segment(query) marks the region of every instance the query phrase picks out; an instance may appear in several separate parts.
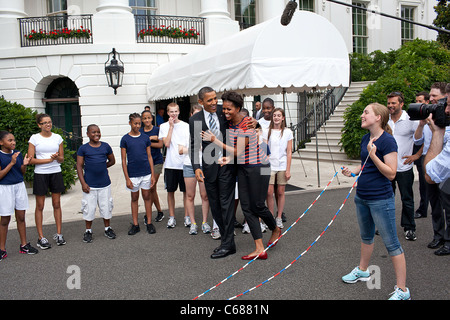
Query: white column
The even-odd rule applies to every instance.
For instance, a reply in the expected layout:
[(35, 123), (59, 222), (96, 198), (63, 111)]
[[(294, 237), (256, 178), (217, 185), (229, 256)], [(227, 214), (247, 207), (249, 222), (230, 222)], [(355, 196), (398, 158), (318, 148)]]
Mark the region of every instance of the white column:
[(131, 12), (132, 10), (128, 3), (129, 3), (128, 0), (99, 0), (99, 4), (97, 8), (95, 9), (99, 12), (106, 13), (122, 13)]
[(200, 17), (206, 18), (205, 25), (205, 33), (206, 45), (220, 39), (222, 39), (228, 36), (239, 32), (239, 26), (238, 22), (231, 19), (231, 16), (228, 10), (228, 4), (227, 0), (201, 0), (201, 8)]
[(92, 19), (93, 27), (93, 38), (95, 44), (111, 44), (111, 48), (114, 47), (120, 52), (125, 50), (126, 46), (122, 47), (121, 44), (127, 45), (134, 44), (136, 40), (134, 15), (131, 13), (132, 9), (128, 4), (128, 0), (99, 0), (99, 4), (96, 9), (97, 13), (94, 14)]
[(271, 19), (277, 16), (281, 16), (285, 8), (286, 2), (285, 0), (261, 0), (259, 1), (260, 5), (260, 22), (263, 22)]
[(0, 49), (12, 48), (16, 48), (20, 47), (20, 32), (19, 23), (17, 18), (22, 18), (27, 16), (24, 10), (24, 0), (0, 0)]

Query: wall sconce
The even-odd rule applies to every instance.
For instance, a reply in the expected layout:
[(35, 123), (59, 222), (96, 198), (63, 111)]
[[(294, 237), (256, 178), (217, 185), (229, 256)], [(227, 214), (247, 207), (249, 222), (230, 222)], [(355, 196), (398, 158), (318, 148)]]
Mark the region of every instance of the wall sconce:
[[(124, 64), (120, 59), (120, 55), (113, 47), (112, 51), (108, 55), (108, 59), (105, 63), (105, 72), (108, 84), (108, 86), (113, 88), (115, 96), (117, 93), (117, 88), (122, 86), (123, 77), (124, 69)], [(115, 58), (117, 53), (117, 59)], [(112, 54), (112, 59), (110, 58)]]

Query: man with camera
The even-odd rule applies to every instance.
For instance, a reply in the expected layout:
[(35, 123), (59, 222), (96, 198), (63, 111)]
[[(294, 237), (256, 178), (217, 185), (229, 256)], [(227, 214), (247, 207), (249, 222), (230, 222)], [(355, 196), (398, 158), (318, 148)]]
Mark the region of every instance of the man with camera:
[[(439, 184), (438, 188), (443, 211), (437, 222), (441, 223), (435, 232), (439, 232), (442, 237), (439, 242), (438, 246), (442, 244), (441, 248), (435, 251), (435, 254), (439, 256), (450, 254), (450, 167), (449, 163), (450, 159), (450, 108), (449, 104), (450, 100), (450, 82), (445, 87), (446, 98), (441, 99), (431, 113), (432, 113), (426, 120), (429, 127), (432, 133), (431, 141), (426, 155), (424, 160), (425, 172), (425, 178), (429, 184)], [(445, 106), (444, 113), (442, 115), (442, 110)]]

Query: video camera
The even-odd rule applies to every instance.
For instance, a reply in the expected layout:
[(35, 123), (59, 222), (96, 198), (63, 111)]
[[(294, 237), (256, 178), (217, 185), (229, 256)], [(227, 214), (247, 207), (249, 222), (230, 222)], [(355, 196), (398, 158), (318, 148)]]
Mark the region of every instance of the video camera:
[(411, 103), (407, 112), (411, 120), (423, 120), (427, 118), (432, 113), (432, 118), (435, 124), (440, 127), (443, 128), (450, 125), (450, 117), (446, 115), (445, 111), (447, 104), (447, 97), (439, 100), (437, 104), (431, 104)]

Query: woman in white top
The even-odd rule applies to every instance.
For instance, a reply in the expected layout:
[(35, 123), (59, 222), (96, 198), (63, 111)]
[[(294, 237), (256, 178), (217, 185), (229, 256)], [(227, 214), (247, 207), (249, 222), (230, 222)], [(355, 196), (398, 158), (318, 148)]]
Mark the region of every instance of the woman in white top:
[(33, 193), (36, 197), (35, 220), (39, 238), (37, 244), (42, 249), (52, 248), (47, 239), (44, 237), (42, 228), (44, 203), (47, 192), (50, 191), (52, 195), (52, 202), (55, 221), (56, 222), (57, 232), (54, 236), (57, 245), (63, 245), (66, 243), (61, 233), (62, 223), (62, 213), (60, 203), (60, 198), (61, 194), (64, 190), (64, 183), (60, 165), (64, 160), (63, 140), (61, 136), (51, 132), (52, 126), (52, 121), (50, 116), (46, 114), (38, 114), (36, 117), (37, 123), (42, 132), (32, 135), (29, 141), (28, 154), (31, 160), (29, 163), (35, 165), (33, 187)]
[[(292, 131), (288, 128), (286, 128), (285, 113), (282, 108), (275, 108), (272, 114), (272, 118), (268, 129), (263, 132), (263, 138), (268, 145), (269, 146), (270, 154), (271, 176), (269, 182), (267, 201), (267, 205), (270, 211), (274, 214), (274, 192), (276, 197), (277, 207), (277, 212), (276, 223), (279, 228), (283, 228), (282, 217), (285, 201), (285, 187), (291, 176), (290, 172), (292, 155), (292, 146), (293, 136)], [(277, 186), (275, 191), (275, 185)]]

